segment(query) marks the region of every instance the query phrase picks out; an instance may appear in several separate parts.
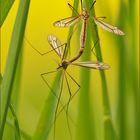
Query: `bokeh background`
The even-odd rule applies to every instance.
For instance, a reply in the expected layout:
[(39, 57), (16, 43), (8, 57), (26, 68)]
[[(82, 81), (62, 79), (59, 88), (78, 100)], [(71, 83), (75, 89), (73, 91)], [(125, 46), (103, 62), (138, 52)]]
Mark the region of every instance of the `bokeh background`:
[[(116, 1), (106, 0), (107, 1), (97, 0), (94, 8), (96, 12), (96, 16), (106, 16), (105, 22), (106, 21), (121, 28), (125, 32), (126, 36), (118, 36), (98, 28), (103, 61), (109, 64), (111, 68), (105, 72), (107, 84), (109, 101), (110, 103), (112, 117), (112, 121), (118, 136), (119, 134), (119, 117), (121, 116), (121, 112), (119, 112), (119, 105), (120, 94), (124, 95), (123, 102), (124, 100), (124, 125), (125, 133), (124, 140), (134, 140), (138, 138), (136, 135), (137, 122), (137, 111), (136, 111), (139, 95), (138, 91), (139, 63), (139, 1), (135, 0), (132, 2), (129, 0), (120, 0)], [(33, 136), (42, 110), (50, 90), (41, 78), (39, 74), (56, 69), (57, 65), (56, 61), (61, 62), (57, 55), (53, 52), (43, 56), (39, 55), (36, 51), (32, 49), (28, 42), (24, 39), (22, 51), (19, 61), (15, 83), (16, 86), (12, 95), (12, 102), (15, 107), (20, 127), (24, 132), (31, 136)], [(73, 0), (45, 1), (47, 0), (33, 1), (30, 2), (30, 6), (25, 34), (25, 38), (29, 40), (37, 50), (43, 53), (50, 50), (51, 48), (47, 41), (48, 34), (54, 34), (60, 39), (62, 43), (66, 43), (67, 39), (69, 28), (57, 28), (53, 27), (52, 23), (59, 19), (71, 16), (72, 11), (67, 5), (67, 3), (73, 4)], [(90, 86), (89, 92), (85, 92), (89, 98), (90, 111), (92, 115), (89, 120), (85, 119), (85, 123), (90, 121), (93, 125), (94, 129), (92, 130), (97, 140), (104, 140), (104, 135), (103, 122), (105, 118), (103, 114), (104, 107), (103, 106), (102, 87), (100, 73), (98, 70), (90, 70)], [(1, 72), (3, 76), (6, 63), (10, 41), (12, 35), (12, 31), (17, 12), (19, 1), (15, 0), (15, 1), (1, 29)], [(77, 123), (80, 118), (79, 113), (79, 102), (80, 93), (83, 89), (85, 85), (80, 82), (81, 69), (85, 70), (85, 68), (81, 68), (74, 66), (69, 66), (68, 69), (69, 73), (73, 76), (82, 87), (78, 93), (71, 102), (69, 107), (70, 125), (73, 139), (78, 140)], [(62, 111), (56, 122), (56, 140), (65, 139), (69, 140), (70, 136), (66, 118), (65, 111)], [(77, 31), (75, 31), (72, 37), (69, 59), (70, 58), (75, 55), (79, 48), (79, 39)], [(10, 139), (14, 136), (13, 129), (7, 124), (6, 124), (4, 136), (4, 140)], [(65, 104), (69, 96), (69, 93), (67, 89), (66, 83), (64, 80), (64, 89), (62, 93), (62, 102)], [(50, 86), (53, 82), (54, 76), (47, 76)], [(75, 92), (76, 86), (70, 80), (70, 88)], [(53, 130), (52, 128), (48, 140), (54, 139)], [(96, 60), (96, 56), (91, 53), (91, 60)], [(86, 47), (85, 54), (90, 50)], [(12, 118), (9, 112), (9, 120)], [(83, 103), (82, 108), (86, 105)], [(80, 5), (79, 10), (80, 12)]]

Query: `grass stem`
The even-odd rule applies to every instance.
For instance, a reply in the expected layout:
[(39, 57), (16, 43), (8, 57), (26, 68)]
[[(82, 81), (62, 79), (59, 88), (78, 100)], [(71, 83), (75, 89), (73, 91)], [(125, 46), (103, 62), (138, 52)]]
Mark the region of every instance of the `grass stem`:
[(28, 13), (30, 0), (21, 0), (20, 3), (14, 27), (12, 37), (9, 51), (7, 61), (6, 67), (3, 78), (1, 90), (2, 91), (1, 96), (1, 112), (0, 129), (1, 133), (0, 134), (0, 139), (2, 139), (3, 135), (4, 128), (6, 120), (8, 109), (9, 104), (10, 102), (11, 94), (15, 77), (15, 74), (17, 66), (19, 56), (22, 45), (24, 34), (27, 17)]

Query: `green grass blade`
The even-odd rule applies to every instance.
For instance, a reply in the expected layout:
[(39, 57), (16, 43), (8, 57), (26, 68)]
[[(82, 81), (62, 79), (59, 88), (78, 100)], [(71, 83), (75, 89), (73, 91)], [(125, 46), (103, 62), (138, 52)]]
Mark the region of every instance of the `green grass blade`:
[[(85, 140), (85, 139), (89, 140), (93, 140), (97, 137), (95, 135), (94, 124), (93, 126), (94, 122), (93, 123), (94, 118), (92, 110), (90, 103), (90, 94), (89, 96), (90, 90), (90, 69), (82, 69), (81, 67), (80, 76), (80, 85), (82, 85), (81, 89), (80, 90), (79, 96), (78, 115), (77, 126), (76, 135), (76, 139), (81, 140)], [(88, 26), (87, 31), (87, 37), (86, 46), (84, 46), (89, 48), (87, 52), (82, 55), (82, 59), (85, 60), (90, 60), (90, 49), (89, 47), (91, 46), (90, 33), (90, 29)]]
[(12, 105), (13, 104), (9, 104), (9, 107), (11, 111), (12, 115), (14, 119), (15, 131), (16, 131), (15, 140), (21, 140), (20, 130), (18, 120), (14, 109)]
[[(49, 134), (50, 130), (53, 125), (52, 124), (54, 120), (54, 113), (56, 109), (56, 106), (58, 102), (58, 98), (57, 100), (56, 97), (52, 95), (52, 92), (50, 92), (49, 96), (46, 101), (38, 123), (33, 138), (33, 140), (44, 140), (48, 139)], [(62, 75), (62, 73), (59, 74), (58, 73), (51, 88), (55, 91), (57, 91), (56, 94), (58, 96), (59, 96), (60, 86), (58, 88), (58, 83), (60, 83), (60, 79)], [(67, 39), (67, 43), (68, 43), (66, 50), (67, 49), (64, 57), (66, 58), (68, 53), (68, 51), (70, 47), (70, 39), (69, 41), (71, 34), (72, 36), (73, 28), (74, 27), (70, 27)], [(79, 0), (74, 0), (74, 7), (77, 11), (78, 8), (78, 4)], [(74, 15), (74, 12), (72, 12), (72, 15)], [(48, 101), (49, 99), (49, 102), (46, 102)]]
[[(46, 101), (39, 119), (39, 121), (33, 137), (33, 140), (47, 140), (49, 136), (49, 133), (52, 127), (53, 127), (54, 121), (54, 117), (56, 108), (58, 101), (57, 97), (58, 97), (61, 91), (61, 81), (63, 77), (62, 75), (63, 73), (61, 70), (56, 76), (52, 86), (51, 87), (55, 93), (56, 95), (55, 97), (52, 92), (52, 90), (49, 94)], [(47, 77), (46, 78), (47, 80)]]
[[(23, 139), (24, 138), (26, 140), (31, 140), (31, 136), (24, 131), (20, 128), (20, 132)], [(7, 117), (6, 124), (12, 128), (10, 129), (14, 129), (15, 127), (15, 126), (12, 120), (8, 118)]]
[[(137, 53), (139, 46), (137, 46), (137, 37), (138, 33), (137, 24), (136, 11), (135, 13), (136, 5), (136, 1), (129, 1), (128, 6), (129, 4), (129, 8), (124, 1), (120, 1), (120, 9), (118, 19), (120, 26), (126, 30), (126, 34), (125, 38), (120, 38), (122, 39), (117, 40), (118, 48), (118, 53), (120, 54), (119, 59), (119, 79), (118, 83), (119, 87), (118, 86), (119, 91), (118, 100), (118, 113), (117, 111), (119, 118), (119, 134), (120, 140), (137, 139), (137, 118), (136, 113), (137, 115), (139, 87), (138, 82), (138, 75), (139, 77), (138, 70), (138, 66), (139, 64), (137, 58), (138, 60), (138, 53)], [(131, 131), (130, 135), (127, 134)], [(131, 107), (129, 107), (129, 106), (131, 102)], [(131, 125), (131, 128), (127, 127)], [(131, 118), (131, 124), (130, 121), (129, 121)], [(128, 25), (126, 24), (129, 23)], [(132, 114), (134, 115), (129, 115)]]
[[(23, 64), (22, 62), (23, 58), (23, 54), (24, 54), (22, 50), (21, 52), (18, 60), (18, 64), (17, 67), (14, 81), (12, 90), (11, 103), (13, 108), (15, 112), (15, 114), (18, 114), (19, 104), (20, 99), (19, 98), (20, 91), (21, 85), (20, 87), (21, 83), (22, 69), (22, 64)], [(8, 127), (7, 131), (5, 127), (4, 136), (8, 134), (8, 137), (12, 138), (10, 139), (15, 139), (15, 136), (18, 140), (18, 136), (16, 136), (17, 134), (17, 129), (9, 128)], [(10, 113), (8, 109), (8, 115), (7, 117), (11, 118), (9, 117), (13, 118), (13, 116), (11, 112)], [(5, 132), (6, 130), (6, 134)], [(10, 105), (9, 106), (10, 108)]]
[(9, 11), (13, 4), (15, 0), (0, 0), (0, 27), (1, 27), (5, 20), (7, 16)]
[[(104, 139), (107, 140), (112, 140), (117, 139), (117, 136), (114, 128), (112, 122), (111, 112), (110, 108), (109, 99), (107, 86), (106, 77), (104, 71), (100, 71), (101, 80), (102, 84), (102, 92), (103, 104), (104, 124)], [(91, 37), (94, 43), (99, 39), (98, 30), (97, 31), (97, 26), (92, 22), (90, 25)], [(102, 56), (100, 44), (100, 41), (99, 41), (96, 46), (95, 51), (97, 56), (97, 60), (102, 61), (103, 61)], [(90, 7), (93, 2), (92, 0), (88, 1), (85, 1), (87, 6), (88, 6), (88, 8)], [(93, 10), (91, 11), (91, 15), (95, 16), (95, 11), (93, 6)]]
[[(140, 99), (139, 82), (139, 59), (140, 61), (139, 57), (140, 57), (138, 52), (140, 51), (139, 48), (140, 44), (139, 37), (139, 22), (138, 24), (139, 13), (138, 14), (136, 13), (139, 12), (139, 8), (139, 2), (135, 0), (133, 2), (130, 0), (129, 1), (129, 9), (128, 7), (129, 17), (128, 22), (130, 23), (129, 26), (132, 35), (130, 40), (131, 46), (135, 46), (133, 47), (129, 47), (131, 52), (132, 52), (132, 58), (130, 60), (132, 61), (129, 63), (134, 63), (132, 67), (130, 68), (130, 72), (131, 80), (126, 80), (130, 82), (130, 86), (132, 86), (133, 91), (132, 95), (133, 95), (134, 109), (134, 115), (135, 113), (133, 120), (135, 120), (134, 125), (135, 125), (134, 132), (135, 138), (138, 140), (140, 139), (140, 132), (139, 134), (140, 126), (140, 109), (139, 110), (140, 104)], [(129, 58), (129, 53), (128, 56)], [(138, 16), (137, 18), (137, 14)], [(132, 74), (133, 72), (133, 76)]]
[(2, 82), (2, 75), (0, 73), (0, 86)]
[(14, 27), (11, 42), (9, 52), (7, 60), (6, 68), (4, 73), (2, 85), (1, 89), (2, 93), (1, 96), (2, 102), (1, 109), (1, 116), (0, 129), (1, 133), (0, 135), (0, 139), (2, 139), (4, 127), (5, 125), (8, 108), (9, 103), (10, 101), (12, 88), (13, 86), (14, 79), (17, 66), (17, 64), (20, 52), (22, 45), (22, 43), (24, 35), (25, 28), (28, 12), (30, 0), (21, 0), (20, 3)]
[[(64, 58), (66, 58), (68, 53), (68, 51), (70, 48), (70, 40), (71, 42), (70, 38), (73, 33), (74, 26), (71, 26), (69, 29), (69, 31), (67, 39), (67, 46)], [(74, 0), (74, 2), (73, 6), (75, 9), (76, 11), (78, 8), (78, 6), (79, 0)], [(72, 12), (72, 16), (76, 15), (75, 14), (73, 10)]]

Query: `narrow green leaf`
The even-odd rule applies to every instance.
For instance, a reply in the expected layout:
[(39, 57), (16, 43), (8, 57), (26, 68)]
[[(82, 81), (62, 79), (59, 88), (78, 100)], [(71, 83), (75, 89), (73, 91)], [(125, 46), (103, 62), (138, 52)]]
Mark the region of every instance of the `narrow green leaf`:
[[(31, 140), (31, 136), (24, 131), (20, 128), (21, 136), (26, 140)], [(13, 128), (15, 127), (13, 121), (11, 119), (7, 118), (6, 123), (7, 125), (11, 127), (11, 129), (15, 129)]]
[[(70, 38), (72, 37), (74, 26), (71, 26), (69, 29), (67, 40), (67, 46), (64, 58), (66, 58), (68, 53), (68, 51), (70, 48), (70, 43), (71, 39)], [(74, 0), (73, 6), (75, 9), (76, 11), (78, 8), (78, 6), (79, 0)], [(75, 14), (73, 10), (72, 12), (72, 16), (76, 15)]]
[[(139, 25), (138, 21), (139, 15), (139, 6), (138, 4), (139, 2), (135, 0), (133, 1), (129, 0), (129, 10), (128, 8), (129, 15), (127, 19), (130, 20), (127, 22), (131, 23), (129, 25), (129, 30), (130, 28), (131, 36), (129, 40), (131, 42), (129, 43), (130, 47), (129, 47), (127, 46), (130, 50), (128, 51), (132, 52), (132, 56), (130, 60), (132, 62), (129, 62), (130, 64), (133, 63), (132, 67), (130, 67), (129, 71), (131, 79), (126, 81), (130, 82), (130, 86), (131, 86), (133, 90), (132, 94), (133, 98), (132, 97), (134, 104), (134, 112), (135, 114), (133, 119), (135, 124), (134, 133), (136, 139), (139, 140), (140, 138), (140, 132), (139, 134), (140, 126), (140, 107), (140, 99), (139, 82), (139, 59), (140, 61), (139, 57), (140, 57), (138, 52), (139, 52), (140, 41), (139, 40)], [(128, 57), (130, 57), (130, 54), (127, 54)], [(133, 47), (130, 46), (135, 46)]]
[[(34, 134), (33, 139), (34, 140), (44, 140), (48, 139), (49, 135), (49, 133), (54, 124), (54, 118), (56, 109), (58, 102), (58, 98), (56, 97), (59, 97), (61, 91), (61, 87), (63, 75), (63, 71), (60, 71), (56, 76), (53, 84), (51, 88), (52, 88), (56, 95), (55, 97), (52, 92), (52, 91), (50, 92), (46, 101), (45, 102), (42, 112), (40, 116), (39, 123), (38, 121), (37, 127)], [(46, 78), (47, 80), (47, 77)]]
[[(125, 2), (120, 0), (120, 6), (119, 15), (117, 21), (118, 21), (118, 25), (125, 30), (126, 30), (126, 36), (123, 38), (118, 39), (116, 42), (118, 46), (119, 60), (119, 73), (118, 90), (119, 88), (118, 97), (118, 110), (117, 119), (119, 126), (118, 130), (119, 130), (119, 140), (137, 139), (139, 134), (139, 130), (137, 126), (138, 124), (137, 119), (138, 119), (137, 115), (138, 111), (139, 86), (139, 76), (138, 69), (139, 63), (137, 59), (138, 59), (138, 53), (137, 53), (139, 46), (137, 46), (137, 37), (139, 30), (138, 32), (137, 25), (137, 16), (136, 18), (137, 13), (135, 11), (136, 7), (136, 1), (134, 0), (133, 2), (129, 0), (128, 3), (128, 7)], [(131, 102), (131, 109), (129, 106)], [(130, 126), (131, 125), (131, 127), (127, 127)], [(131, 133), (128, 132), (132, 131), (131, 132)], [(134, 115), (129, 115), (132, 114)], [(130, 122), (131, 119), (131, 123)]]
[[(54, 95), (53, 97), (52, 92), (50, 92), (49, 96), (46, 101), (42, 112), (34, 134), (33, 139), (34, 140), (44, 140), (48, 139), (49, 134), (50, 130), (53, 125), (52, 125), (54, 121), (54, 115), (56, 108), (57, 102), (58, 104), (58, 100)], [(59, 84), (62, 77), (62, 73), (58, 73), (51, 88), (55, 91), (57, 91), (56, 94), (56, 96), (59, 96), (61, 88), (60, 90), (61, 83), (59, 86), (58, 84), (58, 82)], [(73, 28), (75, 27), (70, 27), (67, 39), (67, 45), (68, 43), (66, 50), (65, 56), (64, 56), (66, 59), (68, 52), (68, 51), (70, 47), (70, 36), (71, 36), (73, 32)], [(74, 0), (74, 7), (77, 11), (78, 7), (78, 4), (79, 0)], [(74, 15), (74, 12), (72, 12), (72, 15)]]
[[(12, 94), (10, 103), (11, 103), (14, 109), (16, 115), (17, 113), (18, 115), (19, 103), (20, 100), (19, 99), (20, 89), (21, 85), (20, 87), (22, 72), (22, 64), (23, 64), (22, 62), (23, 58), (22, 60), (23, 56), (23, 47), (19, 57), (18, 62), (18, 63), (17, 67), (14, 81), (12, 91), (11, 95)], [(11, 129), (13, 128), (10, 129), (10, 127), (7, 131), (8, 134), (11, 139), (15, 139), (16, 136), (17, 138), (17, 139), (19, 138), (15, 135), (17, 135), (17, 132), (15, 128), (13, 132)], [(13, 117), (11, 113), (10, 114), (9, 112), (7, 117)], [(5, 133), (4, 134), (5, 136)]]
[(9, 11), (13, 4), (15, 0), (0, 0), (0, 27), (1, 27), (5, 20), (7, 16)]
[[(108, 90), (107, 86), (106, 77), (104, 71), (100, 71), (101, 80), (102, 84), (102, 94), (103, 102), (104, 124), (104, 139), (107, 140), (113, 140), (117, 139), (117, 136), (114, 128), (112, 122), (111, 112), (110, 107), (108, 94)], [(99, 36), (98, 33), (97, 27), (94, 23), (93, 20), (90, 25), (91, 37), (94, 43), (98, 40), (99, 40), (99, 41), (96, 46), (95, 50), (97, 57), (98, 60), (102, 62), (103, 60), (101, 51), (100, 42)], [(87, 1), (85, 0), (86, 4), (88, 7), (89, 8), (93, 2), (92, 0)], [(93, 6), (93, 10), (91, 10), (90, 14), (93, 16), (95, 16), (95, 11)], [(107, 122), (106, 119), (106, 118), (108, 118)], [(108, 135), (109, 134), (111, 135)]]
[(9, 107), (11, 111), (14, 121), (15, 129), (16, 129), (16, 133), (15, 140), (21, 140), (20, 130), (18, 120), (16, 114), (12, 105), (13, 104), (9, 104)]
[(7, 61), (6, 68), (4, 73), (2, 85), (1, 90), (2, 91), (1, 96), (2, 103), (1, 104), (1, 114), (0, 129), (1, 133), (0, 134), (0, 139), (2, 139), (4, 127), (5, 125), (8, 108), (9, 102), (10, 102), (11, 94), (13, 86), (17, 64), (20, 52), (22, 45), (24, 34), (25, 28), (28, 12), (30, 0), (21, 0), (20, 3), (14, 27), (12, 37), (9, 51)]
[[(119, 38), (116, 42), (118, 46), (119, 60), (119, 73), (118, 88), (119, 92), (118, 97), (118, 104), (117, 102), (118, 106), (117, 119), (119, 126), (119, 139), (122, 140), (126, 140), (126, 119), (127, 115), (126, 110), (126, 104), (127, 98), (125, 86), (127, 81), (126, 80), (126, 67), (125, 63), (126, 59), (126, 55), (125, 44), (123, 38)], [(125, 27), (124, 23), (125, 25), (125, 20), (124, 16), (127, 16), (127, 14), (123, 12), (124, 8), (126, 12), (126, 9), (124, 1), (120, 1), (120, 7), (119, 5), (120, 9), (118, 19), (118, 21), (122, 21), (118, 23), (120, 27), (121, 25), (123, 29), (124, 25)]]
[[(94, 116), (92, 110), (92, 108), (90, 102), (90, 95), (89, 97), (90, 89), (90, 69), (83, 69), (81, 67), (80, 76), (80, 85), (82, 85), (81, 89), (80, 90), (79, 97), (78, 114), (77, 126), (76, 135), (76, 139), (81, 140), (92, 140), (96, 139), (94, 125)], [(90, 49), (89, 47), (91, 46), (90, 33), (90, 29), (88, 25), (87, 29), (87, 33), (86, 46), (84, 47), (88, 47), (88, 48), (87, 52), (82, 55), (82, 59), (85, 60), (90, 60)]]

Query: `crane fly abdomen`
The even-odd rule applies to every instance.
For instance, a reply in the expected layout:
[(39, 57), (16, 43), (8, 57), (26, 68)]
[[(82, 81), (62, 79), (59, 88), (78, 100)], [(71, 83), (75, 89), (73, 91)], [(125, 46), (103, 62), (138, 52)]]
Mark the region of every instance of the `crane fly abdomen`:
[(88, 20), (83, 20), (82, 24), (82, 28), (80, 36), (80, 47), (83, 48), (85, 47), (86, 35), (87, 21)]

